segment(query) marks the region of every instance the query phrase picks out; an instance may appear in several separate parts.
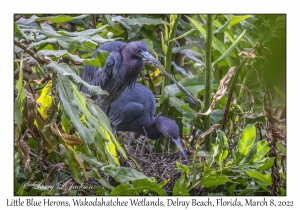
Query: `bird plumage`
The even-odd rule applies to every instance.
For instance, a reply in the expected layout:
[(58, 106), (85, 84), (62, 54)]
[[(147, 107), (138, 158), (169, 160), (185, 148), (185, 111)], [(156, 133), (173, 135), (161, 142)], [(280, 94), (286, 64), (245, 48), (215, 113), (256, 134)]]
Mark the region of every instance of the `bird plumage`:
[[(95, 99), (97, 103), (104, 105), (110, 104), (124, 91), (126, 87), (132, 87), (135, 83), (138, 76), (144, 66), (143, 58), (150, 60), (153, 62), (160, 63), (148, 53), (148, 49), (145, 43), (140, 41), (136, 41), (125, 44), (121, 42), (112, 42), (115, 44), (108, 45), (103, 45), (98, 49), (103, 50), (111, 51), (110, 55), (109, 55), (103, 68), (93, 67), (87, 65), (83, 70), (82, 75), (82, 79), (92, 85), (99, 86), (104, 90), (108, 91), (108, 95), (100, 95)], [(85, 87), (81, 87), (81, 92), (90, 93)]]
[(135, 84), (134, 88), (126, 88), (124, 91), (115, 101), (108, 105), (104, 105), (99, 104), (102, 109), (106, 114), (109, 118), (111, 122), (111, 126), (114, 131), (129, 131), (144, 135), (150, 139), (157, 139), (163, 135), (174, 142), (179, 148), (185, 157), (186, 157), (181, 144), (179, 134), (179, 130), (178, 126), (174, 120), (161, 116), (154, 117), (155, 112), (156, 108), (156, 104), (155, 99), (151, 91), (146, 87), (140, 84)]

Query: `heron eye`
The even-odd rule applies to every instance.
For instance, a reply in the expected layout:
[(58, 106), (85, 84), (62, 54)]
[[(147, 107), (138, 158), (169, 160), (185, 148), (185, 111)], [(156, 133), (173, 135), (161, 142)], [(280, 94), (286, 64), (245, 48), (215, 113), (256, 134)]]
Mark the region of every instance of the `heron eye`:
[(140, 52), (142, 52), (142, 49), (140, 48), (137, 50)]

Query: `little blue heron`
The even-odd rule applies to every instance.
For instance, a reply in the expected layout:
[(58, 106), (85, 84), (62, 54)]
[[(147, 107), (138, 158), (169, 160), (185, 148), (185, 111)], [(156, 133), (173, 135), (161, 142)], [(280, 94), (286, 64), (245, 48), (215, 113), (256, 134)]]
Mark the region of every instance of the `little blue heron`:
[(181, 143), (180, 144), (179, 130), (178, 126), (175, 121), (165, 117), (161, 116), (154, 117), (155, 112), (156, 108), (156, 104), (155, 99), (151, 91), (146, 87), (142, 85), (137, 83), (133, 88), (126, 88), (122, 94), (113, 102), (111, 104), (107, 105), (98, 104), (106, 114), (109, 118), (111, 122), (111, 126), (114, 132), (119, 131), (129, 131), (144, 135), (150, 139), (156, 140), (163, 135), (167, 137), (168, 139), (173, 141), (180, 150), (186, 159), (187, 159)]
[[(158, 61), (148, 53), (148, 49), (145, 43), (139, 41), (131, 42), (127, 44), (121, 42), (115, 41), (103, 45), (97, 49), (109, 51), (111, 52), (103, 68), (94, 67), (87, 65), (85, 67), (82, 74), (82, 79), (92, 85), (99, 86), (103, 89), (107, 91), (109, 95), (100, 95), (96, 97), (96, 102), (102, 105), (107, 105), (113, 102), (124, 91), (126, 87), (132, 87), (135, 83), (138, 76), (144, 66), (143, 58), (153, 63), (159, 64), (159, 61)], [(89, 93), (89, 92), (84, 86), (81, 89), (82, 92)], [(93, 56), (96, 57), (96, 51)]]

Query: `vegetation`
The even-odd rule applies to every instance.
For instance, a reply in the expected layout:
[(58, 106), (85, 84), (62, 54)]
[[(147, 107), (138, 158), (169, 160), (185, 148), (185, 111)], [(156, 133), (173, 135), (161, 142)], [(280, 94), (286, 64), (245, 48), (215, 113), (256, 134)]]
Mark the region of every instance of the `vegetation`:
[[(286, 140), (285, 136), (286, 102), (285, 95), (286, 15), (230, 15), (15, 15), (14, 28), (14, 149), (14, 195), (276, 195), (286, 195)], [(89, 96), (80, 92), (77, 85), (84, 85), (94, 94), (107, 94), (101, 88), (87, 84), (79, 78), (85, 64), (102, 67), (109, 53), (105, 51), (99, 51), (94, 59), (89, 58), (98, 46), (112, 40), (120, 40), (126, 42), (141, 40), (147, 44), (149, 51), (160, 61), (166, 73), (162, 72), (158, 67), (146, 64), (137, 81), (150, 89), (157, 100), (157, 112), (176, 120), (181, 132), (183, 146), (189, 155), (189, 161), (184, 160), (174, 146), (164, 139), (155, 141), (142, 137), (134, 141), (125, 133), (119, 132), (117, 137), (113, 135), (108, 118)], [(185, 93), (164, 74), (169, 74), (191, 94), (193, 99)]]

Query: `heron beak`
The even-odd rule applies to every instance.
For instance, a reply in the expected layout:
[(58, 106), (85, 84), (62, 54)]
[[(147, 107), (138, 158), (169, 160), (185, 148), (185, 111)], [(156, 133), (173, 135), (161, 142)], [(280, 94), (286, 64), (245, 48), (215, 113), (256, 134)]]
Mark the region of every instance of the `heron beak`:
[(144, 59), (148, 60), (149, 62), (153, 64), (157, 64), (160, 65), (160, 62), (157, 60), (150, 54), (146, 51), (141, 51), (143, 52), (140, 52)]
[(185, 158), (187, 160), (188, 160), (182, 146), (179, 138), (177, 139), (172, 139), (172, 140), (180, 150)]

